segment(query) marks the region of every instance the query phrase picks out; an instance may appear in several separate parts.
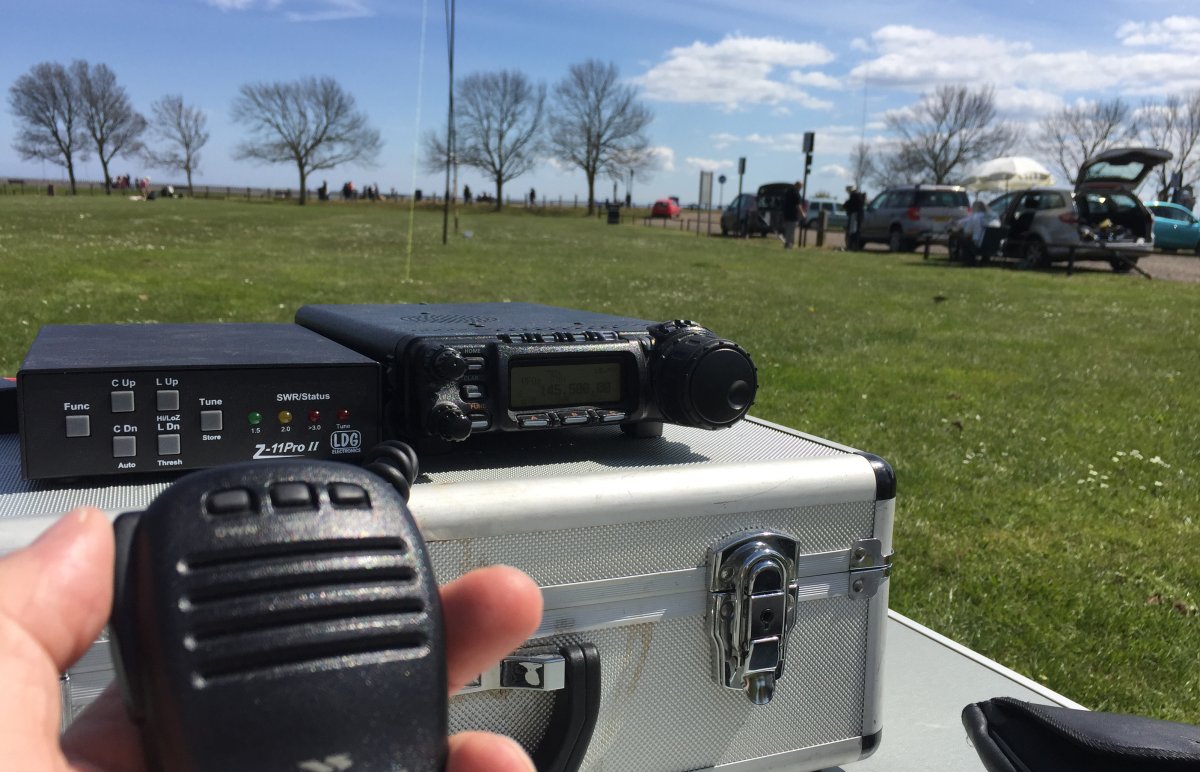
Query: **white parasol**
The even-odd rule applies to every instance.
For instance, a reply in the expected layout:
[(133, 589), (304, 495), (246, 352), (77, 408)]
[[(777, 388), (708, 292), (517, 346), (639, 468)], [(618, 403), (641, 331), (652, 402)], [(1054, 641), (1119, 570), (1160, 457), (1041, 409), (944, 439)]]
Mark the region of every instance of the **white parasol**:
[(1012, 185), (1050, 185), (1054, 183), (1054, 178), (1046, 168), (1034, 159), (1022, 156), (1007, 156), (980, 163), (965, 180), (966, 185), (975, 190), (1007, 190)]

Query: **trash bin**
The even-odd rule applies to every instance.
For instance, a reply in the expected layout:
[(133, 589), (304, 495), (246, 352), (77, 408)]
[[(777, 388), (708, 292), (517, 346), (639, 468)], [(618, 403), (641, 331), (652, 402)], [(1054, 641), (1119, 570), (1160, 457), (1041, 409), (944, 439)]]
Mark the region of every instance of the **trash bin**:
[(608, 212), (607, 223), (611, 225), (620, 225), (620, 206), (611, 203), (608, 207)]

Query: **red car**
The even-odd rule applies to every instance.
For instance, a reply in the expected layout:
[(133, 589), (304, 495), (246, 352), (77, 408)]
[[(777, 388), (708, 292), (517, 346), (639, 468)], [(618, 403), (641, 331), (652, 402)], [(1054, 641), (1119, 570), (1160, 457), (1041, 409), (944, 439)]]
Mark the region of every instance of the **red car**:
[(676, 218), (680, 216), (681, 208), (677, 198), (673, 197), (658, 199), (651, 208), (651, 217)]

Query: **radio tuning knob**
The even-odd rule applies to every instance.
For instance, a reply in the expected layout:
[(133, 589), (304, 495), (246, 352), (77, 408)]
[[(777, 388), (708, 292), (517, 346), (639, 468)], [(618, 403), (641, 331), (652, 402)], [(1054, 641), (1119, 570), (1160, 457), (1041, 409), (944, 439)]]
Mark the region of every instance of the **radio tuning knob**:
[(463, 441), (471, 434), (471, 420), (457, 406), (447, 403), (442, 403), (434, 407), (430, 415), (429, 427), (431, 432), (434, 436), (447, 441)]
[(753, 402), (757, 389), (756, 369), (748, 354), (734, 342), (720, 338), (710, 331), (685, 319), (652, 326), (650, 332), (654, 340), (651, 369), (659, 409), (670, 423), (707, 429), (723, 428), (736, 422), (744, 416)]
[(468, 367), (466, 360), (456, 349), (446, 346), (442, 346), (432, 351), (428, 356), (428, 365), (432, 374), (441, 380), (452, 381), (458, 380), (467, 371)]

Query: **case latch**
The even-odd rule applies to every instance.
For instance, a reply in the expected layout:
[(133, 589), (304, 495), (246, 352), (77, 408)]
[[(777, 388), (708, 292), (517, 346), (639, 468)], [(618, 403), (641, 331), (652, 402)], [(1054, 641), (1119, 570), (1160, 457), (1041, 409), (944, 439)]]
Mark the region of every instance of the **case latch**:
[(713, 646), (714, 677), (722, 686), (743, 691), (755, 705), (765, 705), (773, 698), (777, 680), (783, 676), (787, 638), (794, 624), (796, 609), (796, 540), (782, 534), (763, 531), (733, 536), (710, 549), (707, 562), (710, 599), (708, 617)]

